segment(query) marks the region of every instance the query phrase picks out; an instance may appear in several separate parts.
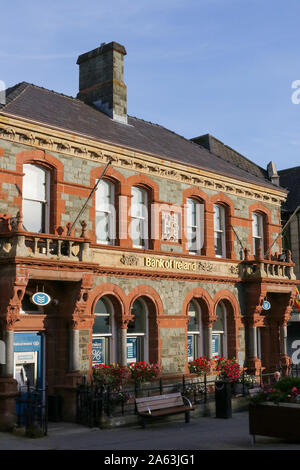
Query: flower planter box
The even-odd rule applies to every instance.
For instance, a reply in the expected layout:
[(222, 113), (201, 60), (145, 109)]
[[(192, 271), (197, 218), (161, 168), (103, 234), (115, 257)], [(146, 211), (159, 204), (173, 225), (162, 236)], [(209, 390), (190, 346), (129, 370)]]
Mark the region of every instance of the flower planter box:
[(300, 441), (300, 404), (288, 403), (282, 403), (276, 404), (268, 402), (264, 402), (262, 403), (249, 405), (249, 431), (253, 438), (254, 443), (255, 441), (255, 435), (259, 435), (286, 439), (296, 441)]

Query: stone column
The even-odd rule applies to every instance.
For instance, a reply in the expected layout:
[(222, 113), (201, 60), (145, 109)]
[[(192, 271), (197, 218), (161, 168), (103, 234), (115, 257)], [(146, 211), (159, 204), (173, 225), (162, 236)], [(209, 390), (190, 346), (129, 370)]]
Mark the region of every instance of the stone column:
[(70, 352), (69, 359), (69, 371), (76, 371), (80, 370), (79, 353), (79, 330), (77, 329), (71, 329), (70, 334), (70, 349), (69, 354)]
[(280, 328), (281, 347), (281, 355), (287, 355), (287, 327), (286, 325), (282, 325)]
[(1, 376), (4, 377), (13, 377), (14, 371), (14, 331), (12, 330), (4, 330), (3, 335), (3, 340), (4, 358), (4, 362), (2, 366), (1, 367)]
[(261, 367), (261, 362), (259, 358), (257, 357), (258, 353), (257, 342), (257, 327), (253, 325), (249, 324), (247, 328), (248, 338), (248, 356), (246, 360), (247, 370), (248, 368), (249, 373), (252, 373), (256, 375), (259, 375)]
[(10, 329), (4, 331), (4, 335), (3, 339), (5, 346), (5, 364), (2, 365), (2, 377), (0, 377), (0, 430), (10, 430), (16, 425), (16, 397), (18, 392), (17, 387), (17, 381), (13, 377), (13, 369), (14, 363), (13, 359), (14, 355), (14, 331)]
[(212, 357), (212, 326), (206, 326), (203, 328), (204, 338), (204, 355), (209, 359), (213, 358)]
[(257, 327), (253, 326), (250, 326), (249, 329), (249, 355), (252, 359), (253, 357), (257, 358)]
[(68, 370), (59, 379), (54, 387), (54, 394), (62, 397), (62, 420), (67, 421), (74, 422), (76, 418), (76, 394), (77, 386), (81, 381), (82, 376), (80, 371), (79, 348), (79, 336), (80, 330), (78, 329), (79, 325), (75, 319), (66, 328), (66, 332), (69, 336), (68, 361)]
[(292, 363), (291, 359), (288, 355), (287, 350), (287, 325), (284, 324), (280, 326), (280, 363), (282, 371), (282, 376), (285, 376), (289, 374), (289, 370)]
[(118, 329), (118, 363), (122, 366), (126, 366), (127, 364), (127, 324), (126, 326), (122, 325), (122, 327)]

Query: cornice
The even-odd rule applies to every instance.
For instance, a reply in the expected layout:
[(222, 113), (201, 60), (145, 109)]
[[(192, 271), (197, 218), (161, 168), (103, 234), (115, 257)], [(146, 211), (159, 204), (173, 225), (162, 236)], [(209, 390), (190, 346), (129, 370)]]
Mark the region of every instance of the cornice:
[(287, 197), (286, 192), (279, 189), (268, 188), (258, 185), (193, 167), (187, 168), (187, 165), (176, 162), (165, 160), (160, 156), (156, 156), (94, 139), (78, 134), (74, 134), (69, 131), (61, 130), (23, 119), (19, 119), (0, 113), (0, 138), (6, 140), (51, 152), (54, 152), (103, 164), (112, 158), (114, 167), (121, 168), (153, 176), (164, 178), (198, 187), (212, 190), (274, 205), (280, 205)]
[(113, 268), (108, 268), (99, 266), (97, 272), (98, 276), (99, 275), (128, 278), (134, 277), (135, 278), (142, 278), (146, 279), (149, 278), (153, 280), (185, 281), (197, 282), (220, 283), (231, 284), (236, 285), (242, 282), (242, 279), (239, 277), (234, 278), (230, 277), (220, 276), (215, 275), (195, 274), (194, 275), (190, 274), (177, 273), (165, 272), (147, 272), (143, 270), (133, 270)]

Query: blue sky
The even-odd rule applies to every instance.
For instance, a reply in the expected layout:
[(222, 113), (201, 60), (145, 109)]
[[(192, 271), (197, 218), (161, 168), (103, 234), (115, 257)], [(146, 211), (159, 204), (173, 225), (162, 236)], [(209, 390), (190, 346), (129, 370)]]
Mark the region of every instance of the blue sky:
[(263, 167), (272, 159), (279, 169), (300, 165), (300, 104), (292, 104), (292, 82), (300, 79), (300, 0), (167, 0), (84, 0), (54, 0), (50, 2), (15, 0), (1, 7), (0, 79), (10, 86), (21, 81), (26, 81), (75, 97), (78, 90), (78, 75), (77, 56), (98, 46), (103, 42), (115, 41), (125, 45), (127, 52), (125, 59), (125, 80), (128, 92), (128, 114), (158, 123), (188, 138), (210, 133)]

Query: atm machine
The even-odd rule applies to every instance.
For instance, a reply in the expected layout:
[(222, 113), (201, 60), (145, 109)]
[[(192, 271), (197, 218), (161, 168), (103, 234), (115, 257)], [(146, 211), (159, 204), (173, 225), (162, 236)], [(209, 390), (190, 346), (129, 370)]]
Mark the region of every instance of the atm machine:
[(20, 389), (25, 391), (26, 386), (42, 388), (44, 383), (43, 364), (42, 337), (38, 332), (19, 332), (14, 334), (14, 377), (17, 381)]
[(14, 352), (14, 377), (17, 381), (20, 390), (26, 390), (28, 385), (35, 388), (37, 384), (38, 358), (38, 351), (31, 351), (29, 352)]

